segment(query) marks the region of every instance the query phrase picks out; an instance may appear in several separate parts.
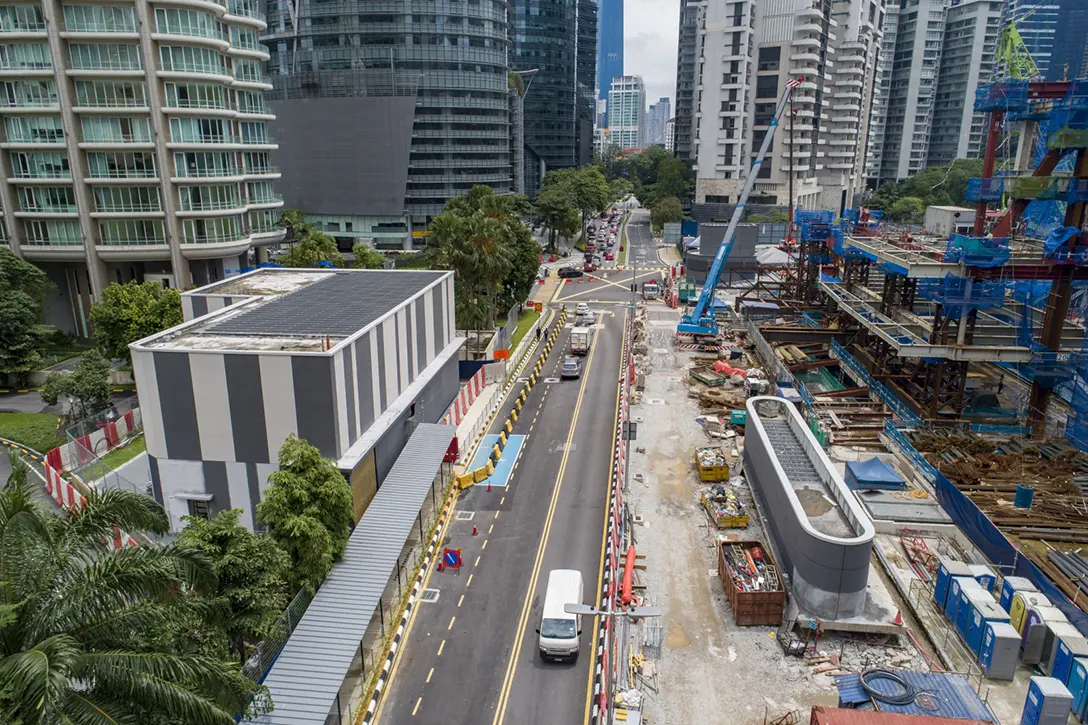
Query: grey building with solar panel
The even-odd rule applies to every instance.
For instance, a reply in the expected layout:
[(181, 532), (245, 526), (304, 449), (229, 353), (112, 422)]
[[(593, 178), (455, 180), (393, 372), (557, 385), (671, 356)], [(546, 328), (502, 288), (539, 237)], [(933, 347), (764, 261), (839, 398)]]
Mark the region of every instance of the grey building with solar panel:
[(173, 530), (183, 528), (182, 517), (241, 507), (246, 527), (257, 528), (254, 511), (275, 469), (280, 446), (292, 432), (319, 448), (325, 457), (335, 460), (353, 488), (356, 521), (361, 517), (418, 424), (439, 422), (458, 391), (458, 351), (465, 340), (455, 335), (453, 277), (449, 272), (298, 269), (261, 269), (183, 294), (184, 323), (131, 345), (154, 495), (169, 512)]

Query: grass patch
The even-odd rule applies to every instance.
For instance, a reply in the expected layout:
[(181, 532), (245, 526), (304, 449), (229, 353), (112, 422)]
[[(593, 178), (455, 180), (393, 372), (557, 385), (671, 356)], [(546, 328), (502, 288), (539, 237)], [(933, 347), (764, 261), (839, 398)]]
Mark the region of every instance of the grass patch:
[(65, 442), (57, 429), (59, 418), (54, 414), (42, 413), (0, 412), (0, 437), (14, 441), (39, 452), (44, 453)]
[(620, 244), (621, 248), (617, 262), (617, 266), (625, 266), (627, 257), (628, 240), (627, 233), (627, 222), (625, 220), (621, 229), (620, 238)]
[(511, 352), (515, 351), (527, 332), (540, 316), (542, 314), (532, 309), (524, 309), (519, 314), (517, 326), (513, 335), (510, 348)]
[(101, 458), (102, 461), (109, 469), (114, 470), (146, 451), (146, 441), (143, 435), (122, 447), (111, 451)]

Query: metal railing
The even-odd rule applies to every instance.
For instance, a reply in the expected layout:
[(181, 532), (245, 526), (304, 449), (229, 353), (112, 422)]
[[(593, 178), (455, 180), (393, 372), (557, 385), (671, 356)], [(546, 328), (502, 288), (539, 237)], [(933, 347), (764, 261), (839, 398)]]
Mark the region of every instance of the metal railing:
[(259, 643), (254, 652), (245, 662), (242, 667), (243, 674), (251, 680), (259, 682), (263, 680), (306, 611), (315, 596), (306, 589), (302, 589), (297, 593), (278, 620), (274, 628), (274, 632)]
[(885, 420), (884, 432), (899, 450), (905, 456), (913, 463), (916, 468), (931, 484), (935, 484), (938, 472), (913, 445), (905, 435), (895, 426), (891, 420)]
[(881, 383), (874, 378), (838, 341), (832, 340), (830, 344), (830, 355), (838, 360), (857, 380), (865, 385), (890, 409), (903, 427), (919, 427), (922, 423), (921, 419), (915, 414), (896, 396)]

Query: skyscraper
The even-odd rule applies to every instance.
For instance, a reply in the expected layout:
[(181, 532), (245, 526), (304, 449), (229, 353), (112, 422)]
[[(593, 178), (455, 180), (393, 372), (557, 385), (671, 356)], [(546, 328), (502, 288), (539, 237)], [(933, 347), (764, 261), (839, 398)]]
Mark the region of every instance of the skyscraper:
[(596, 69), (597, 0), (513, 0), (511, 7), (513, 52), (511, 62), (514, 69), (521, 71), (535, 70), (524, 99), (525, 190), (530, 196), (535, 195), (544, 172), (550, 169), (566, 168), (590, 161), (592, 156)]
[(276, 148), (266, 128), (272, 118), (263, 98), (268, 86), (262, 68), (267, 55), (257, 36), (266, 25), (255, 0), (233, 0), (187, 6), (139, 0), (117, 0), (109, 5), (42, 1), (0, 5), (0, 115), (4, 129), (0, 199), (4, 212), (0, 233), (16, 254), (40, 265), (58, 289), (48, 300), (47, 320), (62, 329), (87, 338), (89, 306), (110, 282), (155, 281), (176, 288), (222, 279), (227, 270), (247, 266), (249, 250), (284, 238), (276, 223), (282, 202), (271, 186), (277, 174), (268, 157)]
[(599, 100), (608, 100), (612, 79), (624, 75), (624, 15), (623, 0), (600, 0), (598, 24), (597, 87)]
[(665, 146), (665, 127), (668, 120), (672, 118), (672, 109), (669, 97), (661, 97), (657, 103), (650, 105), (646, 117), (643, 143), (647, 146), (654, 145)]
[(1062, 0), (1054, 41), (1050, 67), (1046, 74), (1047, 80), (1056, 81), (1064, 77), (1071, 78), (1084, 77), (1088, 70), (1084, 68), (1084, 60), (1088, 47), (1088, 7), (1084, 3), (1073, 0)]
[(378, 247), (399, 248), (422, 244), (429, 217), (441, 213), (446, 202), (480, 183), (502, 194), (514, 190), (510, 142), (513, 87), (509, 73), (507, 4), (498, 0), (481, 0), (456, 13), (426, 0), (407, 0), (397, 5), (349, 1), (340, 3), (267, 0), (269, 29), (263, 39), (272, 51), (269, 66), (274, 89), (270, 95), (279, 119), (275, 127), (282, 146), (277, 162), (284, 168), (283, 190), (289, 205), (301, 209), (326, 232), (347, 242), (368, 238)]
[(699, 54), (700, 46), (699, 21), (703, 0), (680, 0), (680, 8), (676, 81), (676, 106), (674, 120), (674, 155), (679, 159), (693, 161), (692, 144), (694, 123), (696, 60)]
[(645, 119), (645, 90), (642, 78), (638, 76), (621, 76), (613, 79), (609, 95), (608, 118), (609, 144), (622, 149), (638, 148), (642, 146), (642, 138)]
[[(1049, 80), (1060, 78), (1062, 74), (1061, 62), (1052, 62), (1055, 51), (1055, 37), (1060, 24), (1061, 16), (1070, 14), (1075, 4), (1082, 15), (1085, 11), (1084, 4), (1078, 0), (1006, 0), (1003, 23), (1014, 22), (1028, 50), (1043, 76)], [(1063, 8), (1067, 3), (1069, 8)]]

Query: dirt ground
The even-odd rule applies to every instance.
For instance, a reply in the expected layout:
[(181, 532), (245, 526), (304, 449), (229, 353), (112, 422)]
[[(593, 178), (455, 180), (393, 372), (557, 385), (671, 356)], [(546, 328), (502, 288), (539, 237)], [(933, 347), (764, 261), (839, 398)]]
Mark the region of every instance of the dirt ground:
[[(646, 569), (639, 572), (647, 602), (663, 607), (661, 654), (652, 661), (657, 674), (656, 692), (651, 682), (644, 687), (643, 719), (651, 723), (727, 723), (734, 725), (757, 725), (796, 709), (806, 723), (811, 705), (837, 703), (837, 694), (832, 677), (815, 673), (799, 658), (786, 656), (779, 645), (774, 626), (737, 627), (716, 570), (716, 534), (698, 504), (699, 483), (692, 449), (711, 443), (695, 419), (700, 412), (696, 401), (688, 398), (687, 370), (692, 353), (677, 351), (674, 341), (677, 312), (655, 303), (648, 308), (646, 353), (640, 369), (647, 374), (641, 401), (630, 410), (639, 427), (631, 459), (632, 478), (627, 499), (632, 514), (643, 518), (634, 528), (637, 551), (645, 556)], [(866, 639), (823, 636), (816, 648), (823, 654), (840, 653), (844, 669), (855, 670), (864, 666), (893, 665), (924, 669), (924, 662), (914, 647), (902, 647), (880, 634)], [(766, 540), (746, 486), (737, 488), (750, 511), (751, 526), (744, 530), (729, 530), (743, 539)]]

